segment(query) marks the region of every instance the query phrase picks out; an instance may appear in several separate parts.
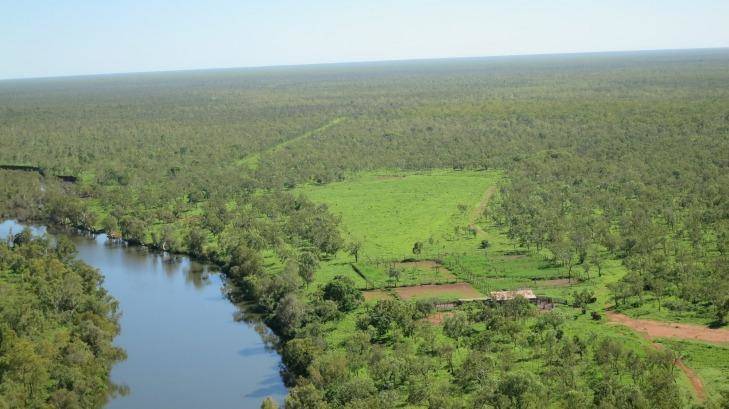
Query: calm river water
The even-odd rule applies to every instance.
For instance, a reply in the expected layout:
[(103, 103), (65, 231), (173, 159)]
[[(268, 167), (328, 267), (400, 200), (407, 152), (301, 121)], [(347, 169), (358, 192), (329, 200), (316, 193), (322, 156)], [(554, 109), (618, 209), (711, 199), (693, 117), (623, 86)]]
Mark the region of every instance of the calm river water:
[[(162, 256), (137, 247), (128, 247), (108, 242), (105, 235), (98, 235), (95, 239), (76, 235), (68, 235), (76, 244), (79, 258), (100, 270), (105, 277), (104, 287), (119, 301), (122, 312), (121, 333), (114, 342), (126, 350), (128, 359), (114, 366), (111, 376), (114, 383), (127, 385), (131, 391), (128, 395), (115, 398), (106, 407), (110, 409), (148, 409), (258, 408), (262, 399), (269, 395), (282, 402), (286, 391), (278, 372), (280, 357), (266, 347), (252, 325), (234, 320), (239, 310), (225, 298), (221, 291), (221, 277), (212, 271), (214, 266), (197, 263), (183, 256), (178, 263), (165, 262)], [(23, 227), (12, 221), (0, 222), (0, 238), (5, 238), (9, 231), (20, 232)], [(45, 232), (44, 227), (32, 227), (36, 233)]]

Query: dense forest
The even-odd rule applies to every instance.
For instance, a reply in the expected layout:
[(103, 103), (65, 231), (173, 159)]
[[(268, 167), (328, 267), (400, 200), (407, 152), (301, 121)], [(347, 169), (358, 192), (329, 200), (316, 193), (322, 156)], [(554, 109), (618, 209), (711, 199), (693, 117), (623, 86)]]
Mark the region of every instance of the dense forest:
[[(626, 274), (606, 286), (616, 310), (630, 312), (656, 299), (667, 320), (674, 313), (709, 319), (717, 328), (726, 324), (729, 308), (729, 50), (696, 50), (559, 56), (520, 57), (141, 74), (0, 82), (0, 165), (30, 165), (44, 172), (0, 170), (0, 215), (75, 227), (159, 249), (211, 260), (223, 266), (236, 299), (254, 300), (258, 311), (277, 334), (290, 390), (286, 408), (367, 407), (524, 407), (672, 408), (692, 405), (679, 391), (673, 350), (638, 351), (609, 337), (581, 333), (561, 310), (545, 314), (518, 300), (500, 305), (463, 306), (436, 328), (422, 320), (433, 312), (433, 303), (392, 300), (365, 302), (355, 284), (342, 276), (321, 284), (316, 279), (320, 265), (343, 251), (356, 256), (360, 244), (341, 234), (341, 221), (327, 207), (295, 192), (296, 186), (344, 181), (361, 172), (386, 169), (401, 171), (496, 169), (504, 174), (495, 198), (481, 216), (497, 224), (517, 247), (562, 268), (570, 279), (600, 275), (608, 261), (618, 260)], [(67, 275), (77, 270), (92, 274), (64, 253), (38, 254), (48, 243), (34, 240), (4, 247), (1, 288), (15, 288), (11, 277), (17, 266), (50, 256)], [(120, 352), (106, 347), (94, 351), (96, 380)], [(92, 309), (105, 319), (104, 343), (114, 331), (113, 308)], [(0, 357), (0, 391), (12, 382), (5, 351)], [(729, 395), (719, 394), (700, 404), (710, 407), (729, 405)], [(2, 315), (18, 306), (2, 297)], [(52, 175), (74, 175), (76, 184)], [(54, 328), (61, 318), (44, 314)], [(79, 407), (94, 407), (81, 394)], [(39, 393), (34, 399), (55, 399)]]

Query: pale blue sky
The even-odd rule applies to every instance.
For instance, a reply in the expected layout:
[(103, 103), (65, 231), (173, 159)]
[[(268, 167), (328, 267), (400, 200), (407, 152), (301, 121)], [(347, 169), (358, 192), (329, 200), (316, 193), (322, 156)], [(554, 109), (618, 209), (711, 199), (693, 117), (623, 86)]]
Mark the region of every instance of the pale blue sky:
[(264, 1), (168, 0), (0, 0), (0, 78), (10, 78), (168, 70), (422, 58), (480, 56), (593, 51), (720, 47), (729, 47), (729, 0), (656, 0), (582, 1), (572, 0), (492, 1), (488, 0), (412, 1), (388, 1), (268, 0)]

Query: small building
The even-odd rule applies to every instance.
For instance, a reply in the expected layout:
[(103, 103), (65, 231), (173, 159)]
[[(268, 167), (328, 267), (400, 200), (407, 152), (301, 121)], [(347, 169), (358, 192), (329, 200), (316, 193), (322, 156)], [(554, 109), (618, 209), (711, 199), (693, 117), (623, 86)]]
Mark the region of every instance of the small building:
[(536, 303), (537, 297), (534, 293), (532, 289), (518, 289), (520, 290), (506, 291), (494, 291), (490, 292), (490, 299), (497, 302), (501, 302), (514, 299), (518, 297), (522, 297), (533, 303)]

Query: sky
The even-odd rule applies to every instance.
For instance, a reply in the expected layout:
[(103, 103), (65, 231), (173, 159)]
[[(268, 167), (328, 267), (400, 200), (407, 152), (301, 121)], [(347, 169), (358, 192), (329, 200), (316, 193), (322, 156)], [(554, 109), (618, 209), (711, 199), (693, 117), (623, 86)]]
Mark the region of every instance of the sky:
[(447, 1), (415, 0), (390, 1), (274, 0), (249, 1), (243, 0), (93, 0), (0, 0), (0, 79), (192, 69), (409, 59), (580, 52), (729, 47), (729, 0), (617, 0), (613, 1), (563, 0), (500, 1), (451, 0)]

